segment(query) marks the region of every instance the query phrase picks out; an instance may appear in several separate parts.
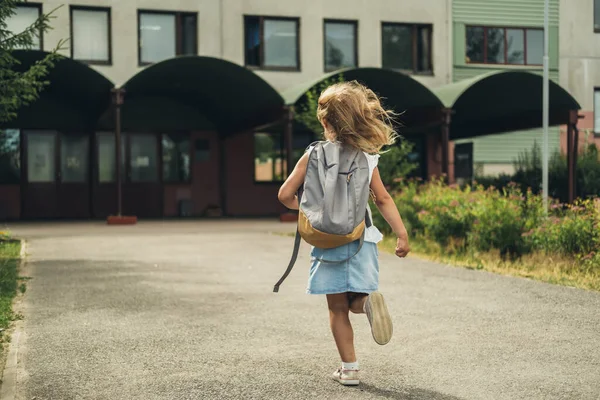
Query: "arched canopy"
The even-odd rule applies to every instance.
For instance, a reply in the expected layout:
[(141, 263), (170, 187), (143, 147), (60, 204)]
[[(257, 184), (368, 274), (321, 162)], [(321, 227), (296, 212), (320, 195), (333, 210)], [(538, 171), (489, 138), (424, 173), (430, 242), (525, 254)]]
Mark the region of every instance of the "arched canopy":
[[(450, 139), (459, 139), (503, 132), (537, 128), (542, 127), (542, 100), (543, 80), (541, 76), (530, 72), (520, 71), (502, 71), (489, 73), (434, 89), (434, 93), (439, 97), (445, 107), (452, 110), (450, 130)], [(549, 81), (549, 95), (550, 125), (568, 124), (570, 110), (580, 110), (580, 105), (569, 93), (556, 83)]]
[[(141, 71), (124, 84), (125, 98), (123, 109), (123, 129), (142, 129), (149, 124), (144, 119), (150, 114), (155, 114), (160, 117), (162, 129), (206, 129), (215, 128), (226, 134), (246, 130), (281, 117), (284, 105), (283, 98), (265, 81), (250, 70), (227, 61), (210, 57), (194, 56), (183, 56), (160, 62)], [(137, 103), (143, 103), (145, 112), (127, 111), (140, 108)], [(177, 113), (169, 111), (177, 109)]]
[[(54, 67), (49, 69), (48, 74), (44, 79), (50, 83), (42, 91), (38, 100), (20, 110), (16, 119), (9, 122), (10, 127), (25, 129), (53, 129), (67, 131), (73, 131), (90, 130), (94, 128), (100, 116), (109, 108), (111, 99), (111, 90), (115, 85), (104, 76), (87, 65), (66, 57), (61, 57), (56, 63)], [(34, 50), (19, 50), (12, 53), (15, 58), (21, 63), (14, 68), (18, 71), (26, 71), (33, 65), (47, 56), (46, 52)]]
[(414, 129), (422, 132), (424, 126), (430, 124), (443, 106), (441, 101), (431, 90), (421, 83), (409, 76), (393, 70), (387, 69), (366, 67), (360, 68), (346, 69), (327, 74), (316, 80), (297, 86), (283, 93), (286, 104), (296, 106), (301, 106), (306, 99), (306, 93), (313, 88), (318, 87), (328, 80), (337, 81), (341, 75), (345, 81), (356, 80), (364, 84), (382, 97), (385, 106), (403, 114), (400, 119), (405, 126), (403, 133)]

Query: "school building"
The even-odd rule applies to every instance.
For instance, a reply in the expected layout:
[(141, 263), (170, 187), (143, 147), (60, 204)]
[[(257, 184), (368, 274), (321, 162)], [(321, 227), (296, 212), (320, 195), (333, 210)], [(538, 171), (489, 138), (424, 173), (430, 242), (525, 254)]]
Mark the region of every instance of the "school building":
[[(316, 134), (293, 119), (293, 110), (301, 108), (307, 91), (329, 78), (359, 79), (385, 98), (386, 105), (403, 113), (401, 134), (416, 145), (411, 157), (419, 166), (417, 174), (425, 178), (446, 173), (452, 178), (471, 175), (482, 136), (539, 127), (541, 123), (541, 76), (530, 73), (538, 70), (537, 20), (510, 21), (523, 23), (521, 28), (497, 27), (499, 20), (469, 20), (475, 0), (409, 0), (399, 5), (393, 0), (368, 3), (358, 0), (305, 1), (183, 0), (173, 3), (150, 0), (127, 2), (116, 0), (45, 1), (20, 5), (8, 28), (16, 32), (29, 24), (42, 12), (54, 10), (53, 30), (42, 36), (34, 49), (15, 52), (24, 69), (39, 59), (61, 39), (70, 38), (69, 48), (61, 50), (66, 57), (49, 74), (50, 84), (37, 102), (20, 111), (18, 118), (6, 126), (0, 144), (0, 219), (105, 218), (121, 209), (123, 214), (146, 218), (188, 216), (246, 216), (277, 215), (285, 211), (275, 196), (284, 177)], [(555, 81), (551, 83), (551, 125), (575, 129), (580, 104)], [(503, 71), (490, 64), (509, 64), (514, 61), (516, 71)], [(495, 35), (504, 34), (503, 57), (497, 49), (501, 44)], [(465, 145), (454, 150), (452, 143), (473, 143), (471, 150)], [(511, 53), (507, 42), (517, 46)]]

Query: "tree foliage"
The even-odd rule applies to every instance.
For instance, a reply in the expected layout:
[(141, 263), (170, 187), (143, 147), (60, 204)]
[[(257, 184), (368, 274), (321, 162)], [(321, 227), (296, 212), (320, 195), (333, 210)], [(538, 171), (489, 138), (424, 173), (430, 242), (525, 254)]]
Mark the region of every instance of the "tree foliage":
[(7, 21), (16, 14), (17, 6), (23, 1), (11, 0), (0, 0), (0, 124), (5, 123), (15, 118), (19, 109), (24, 106), (30, 104), (38, 98), (40, 93), (48, 83), (45, 79), (49, 71), (61, 56), (56, 52), (64, 46), (65, 41), (60, 41), (55, 49), (43, 59), (38, 61), (26, 70), (22, 71), (17, 68), (20, 63), (13, 55), (14, 50), (32, 48), (35, 38), (51, 29), (50, 22), (53, 17), (53, 11), (47, 14), (41, 14), (39, 18), (22, 32), (9, 32)]

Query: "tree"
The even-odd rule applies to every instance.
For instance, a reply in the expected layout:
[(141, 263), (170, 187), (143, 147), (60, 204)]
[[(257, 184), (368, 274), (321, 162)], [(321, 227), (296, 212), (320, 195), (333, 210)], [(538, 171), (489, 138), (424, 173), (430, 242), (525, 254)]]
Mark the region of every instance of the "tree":
[(56, 52), (63, 47), (65, 41), (60, 41), (55, 49), (43, 59), (38, 61), (28, 69), (24, 71), (17, 71), (16, 67), (21, 63), (12, 55), (14, 50), (32, 48), (35, 37), (51, 29), (50, 24), (54, 10), (47, 14), (43, 14), (30, 26), (22, 32), (9, 32), (7, 23), (8, 19), (15, 15), (17, 5), (24, 2), (16, 0), (0, 0), (0, 125), (16, 118), (19, 108), (30, 104), (38, 98), (40, 93), (48, 83), (45, 79), (48, 73), (61, 56)]

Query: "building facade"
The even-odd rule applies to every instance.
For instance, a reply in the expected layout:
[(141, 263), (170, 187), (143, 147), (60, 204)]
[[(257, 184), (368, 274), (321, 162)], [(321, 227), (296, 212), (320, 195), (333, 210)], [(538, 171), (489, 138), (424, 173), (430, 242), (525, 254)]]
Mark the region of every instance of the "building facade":
[[(21, 110), (17, 119), (2, 127), (0, 141), (0, 219), (79, 218), (104, 218), (119, 211), (141, 217), (166, 217), (216, 215), (245, 216), (276, 215), (285, 211), (276, 198), (278, 188), (294, 163), (317, 134), (294, 119), (292, 109), (301, 110), (307, 90), (316, 89), (328, 79), (359, 79), (384, 97), (386, 104), (403, 114), (401, 133), (416, 146), (411, 158), (418, 163), (417, 177), (442, 175), (467, 179), (478, 174), (510, 173), (516, 156), (542, 140), (542, 129), (526, 129), (541, 126), (541, 88), (544, 0), (408, 0), (399, 5), (395, 0), (309, 0), (302, 2), (268, 0), (126, 1), (114, 0), (43, 0), (20, 5), (7, 28), (16, 33), (30, 25), (40, 14), (52, 12), (52, 29), (34, 42), (34, 49), (17, 53), (23, 66), (30, 65), (65, 39), (70, 40), (58, 51), (68, 57), (49, 73), (51, 84), (34, 104)], [(594, 123), (594, 108), (600, 105), (594, 45), (600, 30), (600, 8), (591, 5), (600, 1), (577, 0), (579, 7), (562, 0), (551, 0), (550, 28), (551, 150), (560, 149), (560, 128), (580, 106), (567, 92), (573, 93), (583, 109), (580, 140), (594, 140), (600, 130), (600, 123)], [(116, 146), (116, 131), (121, 133), (121, 145)]]
[[(494, 71), (505, 70), (528, 71), (542, 75), (543, 50), (544, 0), (452, 0), (453, 38), (453, 81), (459, 81)], [(460, 144), (472, 144), (473, 158), (475, 174), (492, 175), (500, 173), (513, 173), (513, 162), (521, 152), (530, 150), (536, 142), (541, 146), (544, 132), (540, 129), (485, 136), (456, 142)], [(559, 11), (559, 0), (550, 0), (549, 40), (550, 80), (559, 83), (559, 73), (564, 64), (559, 62), (559, 50), (564, 51), (563, 43), (559, 41)], [(559, 150), (559, 128), (550, 127), (550, 152)]]
[[(452, 80), (451, 43), (448, 35), (451, 10), (449, 0), (410, 0), (400, 6), (392, 0), (371, 3), (360, 0), (312, 0), (301, 2), (268, 0), (174, 1), (145, 0), (130, 2), (115, 0), (44, 0), (21, 5), (7, 26), (15, 33), (30, 25), (40, 13), (52, 12), (52, 31), (45, 33), (33, 47), (49, 52), (63, 39), (70, 39), (60, 53), (78, 62), (65, 62), (51, 72), (52, 82), (37, 103), (22, 111), (17, 120), (4, 127), (2, 172), (0, 176), (0, 219), (77, 218), (102, 218), (117, 212), (117, 166), (121, 169), (123, 213), (147, 217), (195, 216), (224, 214), (233, 216), (275, 215), (285, 211), (276, 198), (278, 188), (287, 171), (286, 154), (301, 152), (311, 138), (299, 133), (285, 146), (280, 126), (267, 123), (279, 119), (278, 112), (289, 107), (282, 93), (299, 86), (306, 88), (335, 70), (367, 67), (399, 71), (431, 100), (425, 86), (438, 87)], [(121, 162), (117, 163), (115, 134), (115, 108), (110, 105), (110, 88), (125, 88), (122, 118)], [(420, 156), (432, 142), (420, 141)], [(439, 167), (439, 161), (421, 160), (421, 164)], [(396, 97), (419, 97), (413, 91)], [(25, 53), (24, 65), (35, 60)], [(392, 78), (406, 83), (400, 73)], [(198, 60), (179, 56), (202, 56)], [(394, 83), (381, 82), (382, 89)]]
[[(53, 29), (43, 37), (43, 49), (50, 50), (62, 39), (71, 38), (69, 46), (63, 53), (85, 62), (91, 53), (100, 60), (89, 64), (119, 86), (150, 63), (182, 54), (196, 54), (223, 59), (250, 68), (279, 91), (317, 79), (325, 73), (342, 66), (384, 67), (384, 41), (401, 40), (405, 46), (406, 53), (386, 58), (388, 65), (413, 73), (416, 79), (431, 87), (443, 85), (450, 80), (451, 66), (448, 36), (447, 37), (450, 0), (414, 0), (403, 2), (401, 6), (392, 0), (369, 2), (358, 0), (305, 1), (249, 0), (183, 0), (168, 2), (157, 0), (145, 0), (133, 2), (116, 0), (44, 0), (39, 2), (44, 12), (54, 11)], [(402, 64), (403, 60), (413, 57), (411, 46), (420, 47), (414, 51), (428, 61)], [(267, 42), (263, 49), (252, 49), (261, 36)], [(344, 60), (336, 60), (332, 50), (339, 50)], [(336, 49), (325, 48), (330, 40)], [(89, 28), (91, 24), (96, 26), (93, 32)]]
[[(579, 120), (579, 148), (594, 143), (600, 147), (600, 1), (575, 0), (571, 1), (560, 0), (560, 29), (559, 46), (560, 84), (565, 88), (578, 100), (582, 107), (580, 114), (583, 118)], [(563, 128), (561, 135), (561, 148), (566, 149), (566, 133)]]

